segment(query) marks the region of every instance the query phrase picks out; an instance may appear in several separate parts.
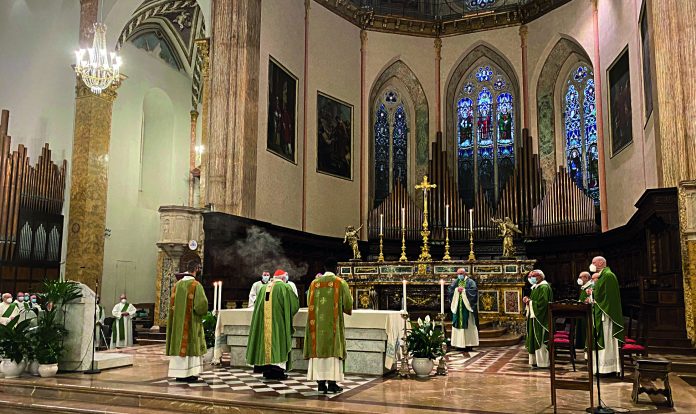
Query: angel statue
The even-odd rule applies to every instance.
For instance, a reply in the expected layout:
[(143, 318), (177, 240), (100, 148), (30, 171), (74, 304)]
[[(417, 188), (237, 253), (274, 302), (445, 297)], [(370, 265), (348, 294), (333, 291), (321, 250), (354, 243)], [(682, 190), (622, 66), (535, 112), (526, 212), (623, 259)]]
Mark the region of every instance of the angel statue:
[(491, 221), (497, 224), (501, 232), (500, 235), (503, 239), (503, 257), (514, 257), (515, 254), (515, 250), (513, 242), (513, 233), (522, 234), (517, 225), (515, 225), (509, 217), (505, 217), (503, 220), (497, 219), (492, 218)]
[(351, 247), (353, 251), (353, 260), (361, 260), (361, 255), (358, 246), (359, 233), (362, 227), (362, 224), (359, 228), (355, 229), (354, 226), (347, 226), (345, 232), (344, 243), (348, 243)]

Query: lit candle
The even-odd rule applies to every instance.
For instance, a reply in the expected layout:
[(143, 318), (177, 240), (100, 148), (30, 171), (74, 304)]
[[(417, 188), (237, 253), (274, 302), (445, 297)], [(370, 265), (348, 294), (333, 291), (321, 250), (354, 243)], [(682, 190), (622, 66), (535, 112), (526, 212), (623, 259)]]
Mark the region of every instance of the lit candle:
[(217, 291), (218, 287), (218, 283), (216, 282), (213, 283), (214, 289), (214, 296), (213, 311), (214, 314), (217, 309), (217, 301), (218, 293)]
[(406, 298), (407, 293), (406, 288), (407, 281), (405, 279), (402, 281), (403, 285), (403, 307), (402, 307), (404, 312), (407, 312), (407, 302)]
[(220, 281), (218, 282), (219, 286), (218, 295), (219, 293), (218, 302), (218, 313), (221, 309), (222, 305), (222, 281)]
[(449, 228), (449, 204), (446, 205), (445, 220), (445, 227), (448, 228)]
[(405, 228), (405, 209), (403, 206), (401, 209), (401, 225), (403, 231)]
[(469, 209), (469, 217), (470, 231), (473, 231), (473, 209)]
[(380, 230), (379, 234), (380, 236), (383, 235), (383, 214), (380, 214)]
[(444, 314), (444, 305), (445, 301), (444, 294), (444, 287), (445, 283), (444, 279), (442, 279), (440, 280), (441, 290), (441, 314)]

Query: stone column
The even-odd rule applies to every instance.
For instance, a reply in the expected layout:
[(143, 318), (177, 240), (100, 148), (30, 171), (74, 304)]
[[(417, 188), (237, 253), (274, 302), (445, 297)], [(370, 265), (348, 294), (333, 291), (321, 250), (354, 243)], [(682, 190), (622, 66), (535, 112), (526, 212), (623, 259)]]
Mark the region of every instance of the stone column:
[(360, 101), (361, 105), (360, 118), (360, 204), (359, 212), (360, 216), (360, 223), (363, 227), (360, 231), (360, 235), (361, 239), (365, 239), (367, 218), (365, 212), (365, 207), (366, 199), (370, 199), (366, 195), (365, 185), (368, 175), (365, 170), (366, 159), (370, 159), (365, 152), (365, 145), (368, 138), (369, 134), (366, 130), (366, 113), (369, 113), (369, 107), (366, 103), (366, 83), (365, 78), (367, 45), (368, 35), (366, 30), (362, 29), (360, 32), (361, 44), (360, 54), (361, 58), (360, 63)]
[(529, 119), (529, 101), (528, 78), (528, 69), (527, 46), (528, 27), (526, 25), (522, 25), (519, 30), (522, 62), (522, 88), (523, 126), (524, 129), (529, 129), (530, 124)]
[(606, 151), (604, 141), (603, 114), (603, 92), (601, 80), (601, 67), (600, 63), (598, 9), (597, 0), (592, 0), (593, 19), (594, 57), (594, 74), (596, 102), (597, 137), (598, 153), (598, 171), (601, 221), (601, 231), (608, 231), (607, 202), (606, 181), (605, 158)]
[(200, 169), (199, 200), (198, 207), (201, 208), (209, 202), (207, 198), (206, 189), (206, 178), (208, 167), (209, 139), (208, 139), (210, 116), (210, 90), (209, 61), (209, 39), (199, 39), (195, 41), (201, 57), (202, 94), (201, 103), (202, 108), (201, 131), (201, 144), (203, 148), (201, 155)]
[(302, 207), (301, 230), (306, 232), (306, 209), (307, 187), (307, 118), (308, 116), (307, 111), (308, 97), (307, 93), (309, 64), (309, 17), (311, 5), (311, 0), (305, 0), (304, 38), (304, 57), (303, 80), (303, 129), (302, 134), (303, 138), (302, 153)]
[(112, 110), (118, 85), (113, 85), (98, 95), (94, 95), (82, 81), (78, 80), (76, 91), (74, 132), (72, 153), (70, 199), (67, 232), (67, 253), (65, 273), (66, 279), (79, 281), (94, 289), (102, 274), (104, 255), (104, 239), (106, 219), (108, 176), (108, 158), (111, 128)]
[(441, 125), (441, 61), (441, 57), (442, 41), (438, 36), (434, 41), (435, 53), (436, 87), (436, 132), (442, 132)]
[(195, 207), (194, 202), (194, 195), (195, 179), (198, 174), (196, 170), (196, 129), (199, 112), (193, 109), (190, 113), (190, 146), (189, 169), (189, 189), (188, 206)]

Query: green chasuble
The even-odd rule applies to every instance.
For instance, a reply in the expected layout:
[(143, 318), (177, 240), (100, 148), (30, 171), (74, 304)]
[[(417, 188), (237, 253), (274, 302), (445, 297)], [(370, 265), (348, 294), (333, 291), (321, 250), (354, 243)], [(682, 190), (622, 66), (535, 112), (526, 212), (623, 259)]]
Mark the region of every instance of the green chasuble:
[[(585, 319), (576, 319), (575, 345), (576, 349), (582, 349), (586, 348), (586, 339), (587, 327)], [(589, 296), (586, 291), (587, 289), (592, 287), (592, 285), (588, 283), (587, 285), (583, 285), (580, 289), (579, 297), (578, 302), (585, 303), (585, 301)]]
[(624, 343), (624, 326), (619, 286), (617, 278), (610, 268), (606, 267), (602, 271), (593, 288), (593, 293), (594, 304), (593, 309), (595, 336), (599, 349), (604, 349), (604, 341), (602, 323), (602, 315), (604, 314), (612, 320), (613, 324), (612, 334), (620, 343)]
[[(112, 340), (116, 341), (117, 340), (124, 341), (126, 338), (126, 330), (125, 326), (124, 317), (119, 318), (114, 320), (112, 324)], [(120, 312), (123, 313), (127, 312), (130, 306), (130, 305), (127, 301), (123, 306)], [(119, 324), (118, 329), (116, 328), (116, 324)], [(118, 330), (118, 338), (116, 338), (117, 332)]]
[(336, 357), (345, 361), (346, 355), (346, 346), (344, 320), (343, 314), (352, 314), (353, 302), (351, 293), (348, 284), (342, 279), (331, 272), (326, 272), (323, 276), (311, 282), (308, 303), (308, 312), (304, 344), (304, 359), (315, 358), (325, 358)]
[(207, 352), (203, 327), (202, 318), (208, 313), (208, 302), (202, 285), (192, 277), (185, 277), (175, 284), (170, 303), (166, 336), (166, 356), (190, 357), (201, 356)]
[(525, 342), (526, 348), (530, 354), (541, 348), (541, 346), (547, 343), (549, 330), (548, 323), (548, 304), (553, 301), (553, 295), (551, 287), (546, 281), (543, 281), (533, 288), (530, 296), (531, 304), (535, 318), (531, 318), (531, 313), (527, 320), (527, 333)]
[(6, 310), (1, 316), (6, 318), (10, 318), (13, 313), (17, 307), (17, 304), (13, 302), (13, 303), (9, 305), (9, 306)]
[(452, 286), (452, 293), (451, 297), (453, 301), (455, 294), (454, 289), (461, 287), (464, 289), (460, 294), (458, 298), (457, 308), (457, 312), (452, 314), (452, 327), (459, 329), (468, 329), (469, 316), (469, 312), (464, 303), (463, 298), (465, 294), (473, 311), (475, 323), (478, 325), (478, 291), (476, 283), (473, 279), (467, 277), (463, 279), (456, 279)]
[(299, 301), (291, 287), (280, 279), (275, 278), (260, 288), (254, 307), (247, 346), (246, 359), (248, 364), (260, 366), (287, 362), (286, 370), (291, 370), (290, 352), (292, 348), (293, 318), (299, 309)]

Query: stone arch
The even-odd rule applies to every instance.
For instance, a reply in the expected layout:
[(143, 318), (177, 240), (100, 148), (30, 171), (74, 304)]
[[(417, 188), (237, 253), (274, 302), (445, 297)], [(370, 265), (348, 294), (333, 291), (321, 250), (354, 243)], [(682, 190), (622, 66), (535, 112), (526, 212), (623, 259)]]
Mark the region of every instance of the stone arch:
[[(369, 117), (368, 132), (368, 146), (370, 166), (374, 166), (374, 147), (373, 126), (375, 122), (375, 104), (382, 94), (390, 85), (401, 91), (408, 112), (410, 132), (409, 157), (409, 163), (413, 163), (414, 168), (409, 168), (408, 176), (412, 179), (426, 174), (429, 157), (429, 108), (425, 92), (418, 78), (408, 65), (398, 58), (383, 70), (373, 83), (370, 92), (368, 104)], [(374, 199), (374, 171), (370, 167), (369, 194), (369, 202), (371, 206)]]
[[(446, 148), (454, 148), (455, 142), (455, 134), (456, 114), (454, 110), (459, 89), (465, 77), (477, 63), (485, 59), (489, 60), (501, 69), (507, 75), (509, 80), (512, 84), (512, 88), (514, 95), (514, 110), (517, 116), (515, 136), (520, 137), (521, 113), (521, 99), (519, 81), (516, 71), (511, 63), (504, 54), (488, 44), (481, 42), (463, 54), (458, 63), (451, 72), (448, 78), (445, 96), (445, 142)], [(447, 151), (449, 164), (450, 168), (455, 172), (457, 163), (457, 151)]]
[(538, 151), (544, 179), (548, 182), (552, 182), (555, 172), (559, 165), (557, 158), (557, 127), (558, 119), (557, 115), (559, 106), (558, 91), (560, 77), (565, 75), (561, 70), (568, 66), (568, 60), (586, 61), (590, 67), (592, 62), (583, 47), (573, 40), (562, 36), (547, 55), (539, 75), (536, 92), (537, 100), (537, 121)]

